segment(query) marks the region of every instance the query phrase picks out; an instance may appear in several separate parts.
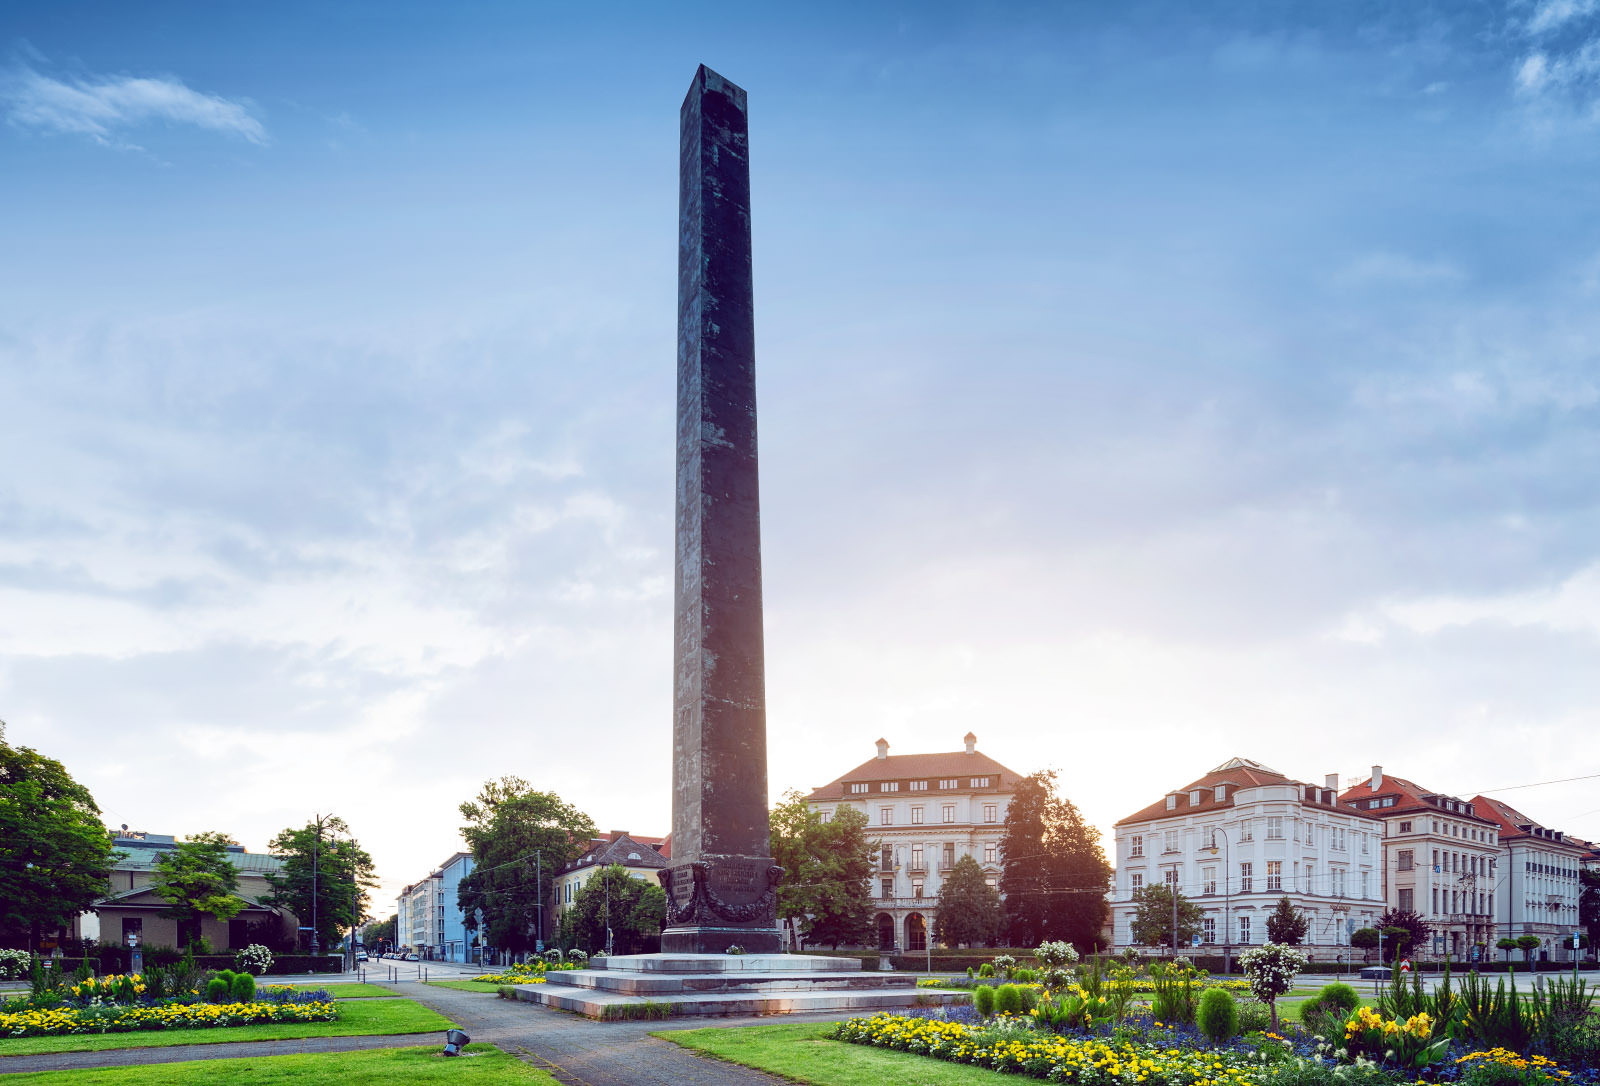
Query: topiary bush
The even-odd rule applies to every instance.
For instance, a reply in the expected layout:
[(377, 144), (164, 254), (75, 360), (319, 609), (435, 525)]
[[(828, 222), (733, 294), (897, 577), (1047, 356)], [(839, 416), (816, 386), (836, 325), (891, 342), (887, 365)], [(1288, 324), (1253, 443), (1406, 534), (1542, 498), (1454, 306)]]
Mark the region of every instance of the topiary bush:
[(994, 1012), (998, 1014), (1017, 1015), (1022, 1012), (1022, 997), (1020, 989), (1014, 984), (1007, 983), (1001, 985), (995, 990), (994, 1003)]
[(995, 970), (992, 963), (987, 962), (981, 964), (978, 970), (978, 976), (984, 978), (991, 978), (995, 976)]
[(256, 981), (254, 976), (246, 971), (234, 975), (230, 985), (231, 998), (236, 1002), (245, 1003), (253, 1001), (256, 993)]
[(230, 997), (231, 985), (229, 980), (218, 975), (211, 978), (206, 984), (206, 997), (208, 1002), (219, 1003), (226, 1001)]
[(1325, 986), (1315, 1000), (1319, 1006), (1339, 1011), (1346, 1015), (1354, 1012), (1361, 1004), (1360, 996), (1351, 985), (1341, 982), (1335, 982)]
[(1022, 1013), (1031, 1014), (1039, 1004), (1040, 990), (1029, 985), (1018, 986), (1018, 990), (1022, 1004)]
[(977, 1012), (980, 1016), (986, 1018), (992, 1016), (995, 1011), (996, 996), (994, 987), (989, 985), (979, 985), (974, 992), (974, 1005)]
[(1196, 1017), (1199, 1030), (1214, 1046), (1225, 1043), (1238, 1033), (1240, 1023), (1239, 1006), (1231, 992), (1221, 988), (1208, 988), (1201, 996)]

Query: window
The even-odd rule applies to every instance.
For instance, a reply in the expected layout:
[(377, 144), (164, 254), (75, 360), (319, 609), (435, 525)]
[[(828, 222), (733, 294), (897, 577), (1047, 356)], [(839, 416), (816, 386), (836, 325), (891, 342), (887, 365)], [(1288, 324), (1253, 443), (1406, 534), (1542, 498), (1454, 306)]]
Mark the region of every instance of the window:
[(922, 898), (924, 895), (924, 884), (923, 880), (917, 879), (912, 881), (913, 898)]
[(1242, 820), (1240, 824), (1240, 841), (1245, 842), (1253, 840), (1253, 825), (1251, 821), (1247, 820)]
[(1402, 911), (1414, 911), (1414, 890), (1410, 888), (1403, 888), (1398, 890), (1398, 908)]
[(893, 888), (894, 884), (892, 879), (881, 879), (881, 897), (885, 899), (894, 897)]
[(1164, 840), (1163, 851), (1167, 853), (1177, 852), (1179, 849), (1179, 831), (1175, 830), (1166, 830), (1164, 836)]
[(943, 844), (942, 855), (942, 866), (946, 869), (953, 867), (955, 863), (955, 847), (954, 843), (947, 842)]
[(1136, 894), (1143, 889), (1144, 877), (1142, 873), (1135, 872), (1130, 875), (1130, 886), (1132, 891)]
[(870, 787), (868, 783), (860, 782), (851, 784), (850, 789), (851, 793), (856, 794), (866, 793)]
[(1172, 810), (1176, 809), (1178, 796), (1175, 794), (1170, 794), (1166, 796), (1166, 810)]
[(944, 789), (955, 789), (959, 787), (959, 779), (941, 779), (939, 782), (939, 788)]
[(888, 826), (893, 824), (893, 807), (880, 807), (880, 825)]
[(1397, 870), (1402, 871), (1408, 871), (1413, 869), (1413, 850), (1402, 850), (1397, 853)]
[(1189, 794), (1189, 801), (1192, 806), (1198, 806), (1201, 802), (1202, 790), (1198, 789), (1192, 789)]
[(880, 782), (880, 792), (899, 792), (899, 782)]
[(926, 791), (928, 788), (928, 783), (925, 779), (920, 781), (910, 781), (907, 788), (911, 791)]
[(881, 849), (880, 869), (883, 871), (891, 871), (893, 868), (893, 847), (885, 845)]
[(955, 805), (951, 804), (945, 804), (942, 809), (943, 823), (954, 823), (956, 819), (955, 815), (956, 809)]
[(912, 824), (922, 824), (924, 821), (924, 807), (920, 805), (911, 806), (911, 813), (910, 820)]
[(1269, 840), (1279, 840), (1283, 839), (1283, 818), (1280, 816), (1268, 816), (1266, 820), (1267, 825), (1266, 832), (1266, 838)]
[(1307, 823), (1305, 833), (1305, 842), (1308, 847), (1314, 846), (1315, 842), (1315, 825)]
[(1219, 784), (1214, 788), (1213, 797), (1216, 802), (1224, 802), (1226, 799), (1226, 790), (1227, 786), (1224, 784)]
[(975, 788), (988, 788), (991, 784), (991, 777), (975, 777), (970, 779), (970, 787)]
[(1165, 884), (1169, 890), (1175, 890), (1179, 884), (1179, 873), (1177, 869), (1169, 869), (1163, 872)]
[(1216, 869), (1213, 867), (1204, 868), (1203, 875), (1203, 893), (1209, 895), (1215, 895), (1217, 892)]
[(1282, 889), (1282, 861), (1268, 860), (1266, 864), (1266, 889), (1270, 891)]
[(1215, 931), (1216, 925), (1215, 918), (1207, 916), (1202, 920), (1202, 936), (1205, 943), (1210, 944), (1215, 942)]
[(1251, 940), (1251, 916), (1239, 916), (1239, 941), (1243, 944), (1249, 944)]
[(992, 864), (997, 862), (997, 845), (993, 843), (986, 843), (984, 846), (984, 862)]
[(911, 852), (910, 866), (914, 870), (925, 870), (924, 853), (923, 845), (912, 845)]
[(998, 821), (997, 804), (985, 804), (983, 810), (983, 820), (987, 823), (993, 823)]
[(1144, 852), (1143, 846), (1144, 840), (1143, 835), (1136, 835), (1131, 838), (1130, 845), (1130, 857), (1135, 858), (1144, 857)]
[(1412, 822), (1403, 820), (1399, 824), (1399, 833), (1407, 834), (1412, 832)]
[(1253, 864), (1248, 862), (1240, 863), (1240, 871), (1241, 893), (1250, 893), (1253, 889)]
[(1363, 833), (1361, 836), (1361, 851), (1364, 856), (1370, 853), (1370, 835)]
[(1361, 898), (1365, 899), (1369, 897), (1369, 881), (1368, 883), (1369, 872), (1363, 870), (1360, 874), (1360, 894)]
[(1346, 836), (1346, 829), (1342, 827), (1331, 827), (1330, 832), (1332, 849), (1342, 851), (1346, 850), (1347, 845)]
[(824, 824), (831, 823), (833, 813), (831, 809), (824, 809), (819, 811), (819, 822)]

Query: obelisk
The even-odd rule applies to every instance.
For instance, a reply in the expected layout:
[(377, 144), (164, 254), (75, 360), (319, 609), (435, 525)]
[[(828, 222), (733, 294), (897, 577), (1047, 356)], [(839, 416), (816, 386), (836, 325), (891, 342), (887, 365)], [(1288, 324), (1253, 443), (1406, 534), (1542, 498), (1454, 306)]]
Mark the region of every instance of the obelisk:
[(774, 895), (781, 870), (771, 859), (767, 802), (766, 744), (747, 108), (745, 91), (701, 65), (680, 110), (680, 185), (677, 377), (677, 461), (672, 866), (659, 874), (669, 899), (663, 953), (722, 953), (735, 944), (754, 954), (778, 950)]

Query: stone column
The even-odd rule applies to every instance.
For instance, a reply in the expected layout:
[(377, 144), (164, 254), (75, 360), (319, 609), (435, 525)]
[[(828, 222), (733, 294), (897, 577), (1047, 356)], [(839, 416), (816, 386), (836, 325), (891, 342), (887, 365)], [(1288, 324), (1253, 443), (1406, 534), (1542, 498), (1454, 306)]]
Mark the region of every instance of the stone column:
[(680, 112), (680, 172), (675, 649), (672, 866), (659, 874), (669, 900), (662, 950), (668, 953), (720, 953), (734, 943), (753, 953), (778, 951), (774, 895), (781, 871), (771, 859), (767, 803), (766, 738), (753, 325), (753, 302), (746, 93), (704, 66), (698, 69)]

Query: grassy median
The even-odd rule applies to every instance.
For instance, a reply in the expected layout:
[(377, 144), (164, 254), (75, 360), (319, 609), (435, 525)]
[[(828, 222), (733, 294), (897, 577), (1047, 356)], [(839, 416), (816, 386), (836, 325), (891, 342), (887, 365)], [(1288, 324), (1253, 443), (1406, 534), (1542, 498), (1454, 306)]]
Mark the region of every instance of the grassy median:
[(933, 1060), (925, 1056), (827, 1040), (826, 1035), (834, 1023), (824, 1022), (765, 1026), (662, 1030), (652, 1034), (703, 1054), (814, 1086), (877, 1086), (891, 1082), (901, 1086), (992, 1086), (1000, 1076), (988, 1069)]
[(307, 1054), (179, 1062), (128, 1067), (25, 1073), (7, 1076), (5, 1082), (33, 1086), (165, 1086), (177, 1082), (203, 1082), (208, 1084), (264, 1086), (293, 1083), (297, 1086), (336, 1082), (343, 1086), (390, 1086), (397, 1083), (539, 1084), (553, 1083), (557, 1080), (489, 1044), (468, 1045), (461, 1058), (445, 1059), (439, 1046), (416, 1047), (323, 1054)]
[(33, 1054), (288, 1039), (294, 1038), (401, 1034), (443, 1031), (452, 1027), (453, 1022), (407, 998), (344, 1000), (339, 1003), (340, 1019), (330, 1022), (289, 1022), (227, 1027), (52, 1036), (0, 1039), (0, 1071), (5, 1056)]

